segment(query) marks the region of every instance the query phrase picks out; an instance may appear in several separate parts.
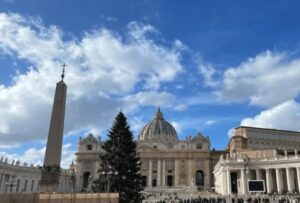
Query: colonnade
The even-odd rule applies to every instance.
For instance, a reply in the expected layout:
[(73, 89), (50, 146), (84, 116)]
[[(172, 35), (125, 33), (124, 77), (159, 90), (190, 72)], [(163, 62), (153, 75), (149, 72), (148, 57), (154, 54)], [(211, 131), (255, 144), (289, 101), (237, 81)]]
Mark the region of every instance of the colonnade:
[[(174, 165), (170, 168), (167, 167), (168, 160), (164, 159), (148, 159), (147, 162), (148, 162), (147, 175), (147, 187), (152, 188), (150, 187), (180, 186), (184, 185), (185, 186), (195, 186), (195, 177), (196, 173), (195, 168), (195, 161), (192, 159), (184, 160), (184, 166), (179, 162), (183, 161), (179, 159), (172, 159)], [(180, 182), (180, 176), (184, 175), (184, 180), (182, 180), (182, 176)], [(168, 182), (168, 176), (172, 180)], [(208, 178), (204, 180), (211, 180)], [(156, 162), (156, 164), (153, 163)]]
[(40, 181), (36, 179), (22, 178), (15, 175), (3, 172), (1, 173), (0, 174), (0, 193), (22, 192), (34, 192), (38, 190), (38, 181)]
[[(251, 169), (246, 168), (238, 169), (224, 169), (221, 174), (222, 190), (222, 194), (231, 194), (235, 193), (242, 194), (249, 194), (248, 181), (251, 180), (263, 180), (264, 182), (265, 192), (271, 194), (275, 192), (279, 194), (288, 193), (286, 192), (292, 193), (296, 191), (299, 192), (300, 186), (300, 167), (287, 167), (283, 168), (279, 168)], [(236, 181), (234, 178), (232, 177), (236, 177)]]
[[(149, 187), (162, 186), (166, 186), (166, 161), (161, 159), (157, 160), (157, 168), (156, 170), (153, 166), (153, 160), (150, 159), (148, 162), (148, 175), (147, 186)], [(156, 180), (156, 184), (154, 186), (154, 181), (152, 180)], [(152, 172), (155, 171), (156, 171), (156, 173)]]

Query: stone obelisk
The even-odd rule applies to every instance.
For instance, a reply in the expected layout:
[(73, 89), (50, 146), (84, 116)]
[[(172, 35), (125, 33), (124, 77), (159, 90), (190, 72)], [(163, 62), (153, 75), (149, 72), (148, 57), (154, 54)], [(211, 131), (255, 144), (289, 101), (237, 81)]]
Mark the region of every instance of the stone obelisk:
[(42, 176), (40, 184), (40, 192), (58, 192), (59, 185), (60, 171), (61, 171), (60, 167), (62, 146), (63, 135), (64, 123), (65, 112), (66, 98), (67, 86), (63, 80), (64, 78), (65, 64), (63, 64), (63, 71), (61, 76), (61, 80), (56, 85), (55, 95), (54, 100), (51, 118), (48, 137), (45, 155), (43, 168), (42, 169)]

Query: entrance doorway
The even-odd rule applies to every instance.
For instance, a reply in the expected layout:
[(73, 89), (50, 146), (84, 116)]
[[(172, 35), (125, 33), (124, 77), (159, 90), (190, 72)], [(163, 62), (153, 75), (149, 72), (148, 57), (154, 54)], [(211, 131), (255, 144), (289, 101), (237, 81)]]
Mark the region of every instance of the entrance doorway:
[(237, 193), (237, 173), (233, 172), (234, 173), (230, 173), (231, 179), (231, 189), (232, 193)]
[(169, 186), (173, 186), (173, 176), (172, 175), (168, 175), (167, 178), (167, 185)]
[(83, 175), (83, 183), (82, 190), (85, 191), (87, 190), (89, 183), (89, 178), (91, 174), (90, 172), (84, 172)]
[(201, 170), (197, 170), (196, 173), (195, 183), (198, 188), (202, 189), (204, 186), (204, 172)]

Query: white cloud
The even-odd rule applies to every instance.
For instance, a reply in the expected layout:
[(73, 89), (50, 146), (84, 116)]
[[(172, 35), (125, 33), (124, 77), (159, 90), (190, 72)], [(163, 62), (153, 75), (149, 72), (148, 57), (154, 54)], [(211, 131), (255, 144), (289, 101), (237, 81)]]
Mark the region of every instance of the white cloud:
[(245, 101), (249, 100), (251, 104), (255, 105), (272, 106), (277, 105), (288, 100), (296, 98), (300, 92), (300, 82), (299, 78), (300, 72), (300, 59), (291, 59), (289, 55), (285, 53), (279, 53), (268, 51), (256, 55), (258, 56), (251, 58), (242, 63), (237, 67), (228, 68), (224, 73), (224, 79), (220, 87), (222, 88), (218, 93), (221, 100), (232, 101)]
[[(16, 14), (0, 13), (0, 53), (10, 55), (19, 60), (25, 61), (32, 66), (14, 76), (12, 85), (8, 86), (2, 85), (0, 89), (0, 139), (0, 145), (10, 145), (37, 139), (46, 139), (52, 106), (55, 83), (58, 81), (62, 62), (68, 63), (65, 80), (68, 86), (65, 134), (82, 129), (88, 129), (100, 132), (109, 126), (116, 112), (125, 101), (124, 96), (132, 94), (131, 98), (140, 99), (135, 105), (167, 105), (173, 99), (172, 95), (166, 92), (158, 93), (157, 91), (162, 82), (173, 81), (177, 75), (183, 68), (180, 63), (180, 50), (165, 47), (157, 44), (145, 35), (149, 32), (155, 32), (155, 28), (149, 25), (138, 24), (134, 22), (129, 24), (129, 32), (124, 36), (104, 28), (97, 30), (87, 31), (81, 39), (73, 39), (65, 41), (64, 32), (55, 26), (46, 27), (42, 24), (41, 19), (29, 18)], [(153, 101), (148, 94), (159, 95), (158, 101)]]
[(147, 106), (166, 107), (171, 106), (175, 99), (175, 97), (174, 95), (167, 92), (159, 92), (149, 91), (147, 92), (140, 92), (136, 94), (125, 97), (124, 98), (125, 103), (126, 105), (126, 109), (134, 109), (138, 107), (139, 106)]
[(233, 135), (234, 137), (235, 131), (235, 130), (236, 129), (232, 128), (227, 132), (228, 137), (231, 138)]
[(216, 120), (209, 120), (205, 122), (205, 125), (210, 126), (208, 125), (212, 125), (218, 123), (218, 121)]
[(180, 134), (182, 130), (182, 127), (180, 123), (176, 121), (172, 121), (170, 122), (171, 124), (175, 129), (178, 135), (179, 134)]
[[(300, 131), (300, 104), (298, 103), (294, 100), (289, 100), (287, 101), (282, 103), (278, 105), (262, 111), (262, 112), (252, 118), (245, 118), (241, 120), (240, 126), (244, 126), (275, 129), (283, 130)], [(234, 135), (234, 128), (232, 128), (227, 133), (230, 138)]]
[(220, 84), (219, 83), (214, 77), (216, 76), (217, 72), (212, 66), (211, 64), (207, 64), (199, 63), (198, 68), (201, 75), (202, 75), (204, 84), (209, 87), (215, 87)]
[(142, 116), (136, 116), (134, 117), (129, 120), (130, 128), (133, 132), (134, 135), (138, 136), (143, 127), (146, 125), (146, 122), (144, 121)]
[(246, 118), (241, 121), (241, 125), (244, 126), (261, 127), (266, 128), (270, 128), (287, 130), (291, 130), (300, 131), (300, 104), (293, 100), (290, 100), (271, 108), (263, 111), (259, 114), (253, 118)]
[(178, 112), (185, 111), (188, 109), (188, 106), (184, 104), (179, 104), (175, 106), (174, 109), (176, 111), (180, 111)]

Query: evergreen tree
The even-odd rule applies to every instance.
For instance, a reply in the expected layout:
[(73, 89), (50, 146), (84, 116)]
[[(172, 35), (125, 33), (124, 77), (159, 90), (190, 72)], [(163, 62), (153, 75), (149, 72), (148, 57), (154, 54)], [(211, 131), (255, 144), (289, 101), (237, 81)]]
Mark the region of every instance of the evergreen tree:
[(133, 140), (133, 135), (127, 122), (125, 115), (121, 112), (119, 112), (115, 119), (112, 127), (109, 131), (108, 138), (103, 145), (104, 154), (100, 156), (101, 160), (101, 167), (99, 179), (95, 182), (97, 186), (97, 190), (107, 192), (119, 192), (120, 202), (141, 202), (141, 180), (139, 159), (136, 153), (136, 144)]

